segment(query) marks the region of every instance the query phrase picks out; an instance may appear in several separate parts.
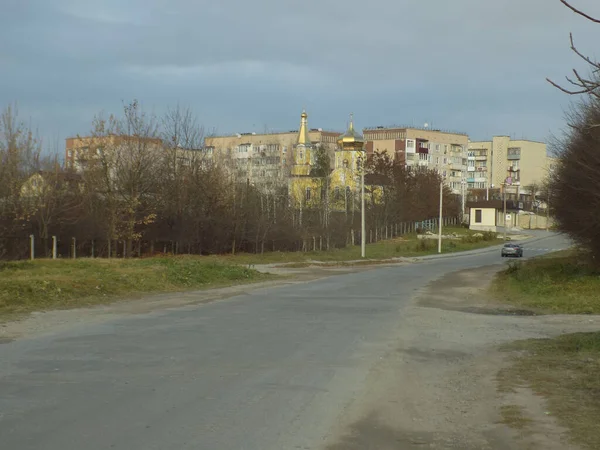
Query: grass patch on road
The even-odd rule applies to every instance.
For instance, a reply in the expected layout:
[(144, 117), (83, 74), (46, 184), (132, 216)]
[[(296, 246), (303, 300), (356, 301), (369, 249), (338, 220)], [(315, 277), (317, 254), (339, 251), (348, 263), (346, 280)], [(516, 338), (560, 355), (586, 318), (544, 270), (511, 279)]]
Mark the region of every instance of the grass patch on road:
[[(561, 425), (569, 429), (573, 441), (587, 449), (600, 449), (600, 375), (600, 332), (594, 333), (580, 333), (563, 335), (555, 339), (529, 340), (515, 342), (504, 346), (502, 350), (514, 352), (514, 362), (512, 366), (503, 370), (500, 375), (499, 380), (503, 390), (519, 387), (527, 387), (546, 398), (548, 403), (548, 413), (555, 417)], [(520, 420), (515, 420), (514, 411), (503, 411), (503, 417), (508, 425), (520, 426)]]
[[(360, 245), (325, 251), (293, 252), (266, 252), (262, 254), (252, 254), (244, 253), (233, 255), (225, 255), (213, 256), (216, 260), (239, 264), (263, 264), (306, 263), (310, 261), (329, 262), (347, 262), (361, 259), (361, 252)], [(380, 241), (376, 243), (366, 245), (366, 257), (370, 260), (383, 260), (402, 257), (412, 257), (423, 256), (437, 253), (437, 239), (418, 239), (417, 234), (413, 233), (396, 238)], [(484, 234), (458, 227), (448, 227), (443, 230), (443, 234), (455, 233), (461, 238), (456, 240), (444, 239), (442, 243), (442, 253), (449, 253), (479, 249), (502, 244), (501, 240), (496, 237), (495, 233)], [(321, 244), (318, 238), (315, 243), (318, 249)], [(313, 247), (312, 238), (309, 242), (309, 248)]]
[(180, 291), (262, 281), (273, 277), (242, 266), (222, 263), (199, 257), (190, 257), (186, 256), (120, 260), (115, 259), (43, 260), (0, 263), (0, 316), (52, 309), (66, 309), (108, 302), (119, 298), (151, 293), (159, 293)]
[(499, 273), (492, 285), (492, 292), (498, 302), (530, 309), (540, 313), (559, 314), (600, 314), (600, 270), (592, 265), (585, 254), (575, 250), (568, 250), (521, 262), (522, 261), (510, 262), (507, 269)]

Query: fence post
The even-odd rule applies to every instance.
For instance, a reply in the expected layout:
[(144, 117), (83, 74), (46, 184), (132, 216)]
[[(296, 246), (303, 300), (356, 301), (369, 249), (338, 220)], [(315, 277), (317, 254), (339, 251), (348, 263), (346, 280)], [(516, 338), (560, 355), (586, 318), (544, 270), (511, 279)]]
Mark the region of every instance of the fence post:
[(316, 250), (316, 238), (317, 237), (313, 236), (313, 252), (317, 251)]
[(323, 238), (321, 234), (319, 242), (320, 243), (319, 247), (321, 252), (323, 249)]
[(376, 226), (375, 231), (375, 242), (379, 241), (378, 240), (378, 229)]
[(373, 231), (371, 228), (369, 231), (369, 243), (373, 243)]
[(52, 236), (52, 259), (56, 259), (57, 257), (57, 238), (56, 236)]
[(31, 234), (30, 237), (30, 259), (33, 261), (35, 258), (35, 239), (33, 234)]
[(74, 236), (72, 239), (72, 255), (73, 259), (76, 259), (76, 239)]
[(354, 229), (351, 229), (351, 245), (354, 246), (355, 244), (355, 240)]

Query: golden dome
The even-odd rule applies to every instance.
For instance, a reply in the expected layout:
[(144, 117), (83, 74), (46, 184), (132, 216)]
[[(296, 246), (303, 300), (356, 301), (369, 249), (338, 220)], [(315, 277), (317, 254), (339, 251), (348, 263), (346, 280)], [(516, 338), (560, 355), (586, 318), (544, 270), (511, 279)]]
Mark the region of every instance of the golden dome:
[(351, 146), (356, 146), (364, 144), (364, 140), (363, 136), (359, 133), (355, 131), (353, 121), (353, 113), (350, 116), (350, 123), (348, 129), (345, 133), (338, 137), (337, 142), (340, 146), (351, 144), (354, 144)]

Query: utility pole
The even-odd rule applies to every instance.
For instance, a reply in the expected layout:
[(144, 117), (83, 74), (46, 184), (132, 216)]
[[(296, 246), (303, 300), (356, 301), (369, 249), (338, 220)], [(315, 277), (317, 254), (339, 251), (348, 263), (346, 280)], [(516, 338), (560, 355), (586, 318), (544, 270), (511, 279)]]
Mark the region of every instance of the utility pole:
[(549, 217), (550, 219), (549, 211), (550, 193), (550, 188), (548, 187), (547, 197), (546, 216), (547, 221), (546, 222), (546, 231), (549, 231)]
[(443, 216), (442, 218), (443, 212), (443, 181), (441, 181), (440, 184), (440, 191), (439, 212), (439, 226), (438, 247), (438, 253), (441, 253), (442, 243), (442, 226)]
[(503, 194), (504, 212), (503, 210), (504, 216), (504, 241), (508, 240), (507, 239), (507, 214), (506, 209), (507, 211), (506, 192), (506, 180), (505, 183), (501, 186), (503, 186)]
[(465, 218), (465, 201), (466, 181), (464, 177), (464, 172), (461, 181), (461, 223), (464, 222)]
[(361, 257), (364, 258), (366, 257), (366, 234), (365, 211), (365, 188), (364, 183), (365, 161), (364, 157), (361, 161)]

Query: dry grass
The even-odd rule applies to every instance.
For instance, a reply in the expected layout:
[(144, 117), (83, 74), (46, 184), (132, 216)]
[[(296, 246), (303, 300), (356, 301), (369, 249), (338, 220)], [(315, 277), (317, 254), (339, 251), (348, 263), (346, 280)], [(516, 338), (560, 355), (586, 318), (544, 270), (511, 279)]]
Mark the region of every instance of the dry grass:
[(500, 411), (502, 419), (500, 423), (502, 423), (512, 428), (520, 430), (524, 429), (532, 423), (531, 419), (527, 418), (522, 407), (517, 405), (506, 405), (502, 406)]
[[(263, 254), (250, 254), (222, 255), (211, 257), (219, 261), (238, 264), (254, 264), (305, 263), (310, 261), (329, 262), (347, 262), (361, 259), (361, 252), (360, 245), (326, 251), (294, 252), (267, 252)], [(428, 255), (437, 253), (437, 240), (420, 240), (415, 233), (396, 238), (377, 242), (366, 246), (366, 257), (371, 260), (382, 260), (401, 257), (411, 257)], [(463, 238), (458, 240), (444, 240), (442, 244), (442, 253), (450, 253), (471, 250), (502, 244), (499, 239), (490, 239), (486, 236), (487, 240), (475, 236), (476, 232), (456, 227), (449, 227), (444, 229), (444, 234), (453, 232), (458, 234)]]
[(245, 267), (217, 262), (200, 257), (165, 257), (161, 258), (118, 260), (85, 259), (73, 260), (44, 260), (0, 263), (0, 315), (4, 316), (35, 311), (62, 308), (71, 308), (112, 301), (118, 298), (136, 296), (149, 293), (172, 292), (267, 280), (270, 276)]
[[(564, 335), (554, 339), (532, 340), (521, 341), (507, 345), (502, 349), (513, 352), (515, 362), (510, 368), (504, 369), (500, 375), (502, 391), (507, 391), (513, 388), (523, 386), (530, 388), (547, 399), (549, 413), (557, 418), (560, 424), (568, 429), (572, 440), (587, 449), (600, 449), (600, 443), (600, 354), (600, 332), (594, 333), (580, 333)], [(517, 428), (525, 425), (518, 411), (507, 409), (502, 412), (505, 422)]]

